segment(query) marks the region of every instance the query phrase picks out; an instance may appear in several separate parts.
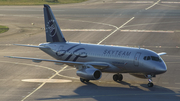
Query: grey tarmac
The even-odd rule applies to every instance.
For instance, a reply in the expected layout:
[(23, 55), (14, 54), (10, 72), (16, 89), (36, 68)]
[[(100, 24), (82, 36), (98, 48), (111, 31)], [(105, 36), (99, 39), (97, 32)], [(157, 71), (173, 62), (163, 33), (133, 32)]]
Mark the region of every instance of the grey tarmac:
[[(0, 34), (0, 99), (3, 101), (52, 101), (56, 100), (65, 101), (107, 101), (111, 100), (114, 101), (118, 100), (129, 101), (143, 100), (150, 101), (180, 101), (180, 80), (179, 76), (180, 68), (179, 69), (180, 61), (180, 10), (180, 3), (177, 3), (177, 0), (132, 0), (121, 1), (117, 0), (89, 0), (89, 1), (77, 4), (55, 5), (50, 5), (61, 29), (68, 29), (62, 31), (67, 41), (76, 42), (99, 44), (146, 48), (153, 50), (158, 53), (166, 51), (167, 55), (161, 56), (166, 63), (168, 69), (166, 73), (157, 76), (153, 79), (154, 87), (150, 88), (147, 87), (147, 79), (140, 79), (127, 74), (123, 74), (124, 78), (122, 82), (114, 82), (112, 78), (113, 74), (103, 73), (101, 80), (92, 81), (89, 83), (81, 83), (79, 79), (76, 75), (76, 69), (63, 65), (56, 65), (51, 63), (43, 62), (38, 64), (31, 61), (5, 58), (4, 56), (14, 56), (31, 57), (49, 59), (53, 59), (38, 49), (25, 47), (15, 46), (12, 44), (31, 44), (36, 45), (45, 42), (44, 20), (43, 15), (43, 5), (37, 6), (0, 6), (0, 25), (7, 25), (10, 29), (8, 32)], [(166, 31), (172, 31), (171, 33), (167, 33)], [(128, 24), (124, 24), (129, 20)]]

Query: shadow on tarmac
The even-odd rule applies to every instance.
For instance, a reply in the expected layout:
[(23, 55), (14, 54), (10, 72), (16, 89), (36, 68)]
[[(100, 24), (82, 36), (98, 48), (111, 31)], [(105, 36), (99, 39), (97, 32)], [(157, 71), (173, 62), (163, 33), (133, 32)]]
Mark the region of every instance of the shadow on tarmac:
[[(139, 86), (134, 86), (126, 82), (122, 81), (123, 82), (116, 82), (119, 83), (121, 85), (125, 85), (129, 86), (129, 88), (121, 87), (107, 87), (97, 86), (96, 84), (92, 83), (86, 83), (86, 85), (79, 87), (75, 90), (73, 91), (78, 95), (66, 95), (68, 96), (60, 95), (56, 96), (58, 97), (48, 98), (40, 98), (36, 100), (71, 100), (87, 98), (92, 98), (98, 101), (104, 101), (104, 100), (108, 101), (112, 100), (113, 101), (119, 100), (124, 101), (136, 101), (140, 100), (147, 101), (171, 101), (180, 101), (180, 90), (179, 92), (175, 92), (169, 89), (155, 85), (153, 86), (155, 87), (147, 87), (146, 83)], [(145, 90), (141, 89), (143, 88), (147, 90)]]

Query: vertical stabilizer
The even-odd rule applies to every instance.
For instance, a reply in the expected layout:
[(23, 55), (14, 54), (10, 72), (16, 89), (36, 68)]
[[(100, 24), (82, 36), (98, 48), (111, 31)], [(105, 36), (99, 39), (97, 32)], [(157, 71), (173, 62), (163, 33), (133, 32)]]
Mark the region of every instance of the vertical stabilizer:
[(66, 42), (66, 41), (63, 35), (57, 22), (49, 5), (44, 4), (44, 17), (45, 25), (46, 37), (46, 41), (49, 42)]

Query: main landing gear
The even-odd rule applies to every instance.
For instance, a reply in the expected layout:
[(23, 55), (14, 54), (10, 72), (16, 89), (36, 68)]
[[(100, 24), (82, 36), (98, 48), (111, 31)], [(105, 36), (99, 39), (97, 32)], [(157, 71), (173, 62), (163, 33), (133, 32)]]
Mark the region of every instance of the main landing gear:
[(114, 74), (113, 76), (113, 80), (116, 81), (122, 81), (123, 77), (123, 75), (121, 74)]
[(86, 79), (80, 78), (80, 81), (84, 83), (86, 82), (87, 83), (90, 81)]
[[(145, 75), (145, 78), (147, 78), (149, 82), (147, 85), (149, 87), (153, 87), (154, 85), (152, 82), (152, 77), (155, 77), (155, 75)], [(114, 74), (113, 76), (113, 80), (117, 82), (118, 80), (118, 82), (122, 81), (123, 77), (123, 75), (121, 74)], [(144, 77), (143, 76), (143, 78), (144, 78)]]

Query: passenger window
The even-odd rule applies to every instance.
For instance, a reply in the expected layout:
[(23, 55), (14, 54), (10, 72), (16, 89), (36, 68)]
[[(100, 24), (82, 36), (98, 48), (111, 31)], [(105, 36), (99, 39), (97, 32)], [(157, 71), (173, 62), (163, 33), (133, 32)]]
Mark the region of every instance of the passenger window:
[(149, 55), (147, 58), (147, 60), (150, 60), (151, 59)]
[(142, 59), (146, 60), (147, 57), (146, 56)]

